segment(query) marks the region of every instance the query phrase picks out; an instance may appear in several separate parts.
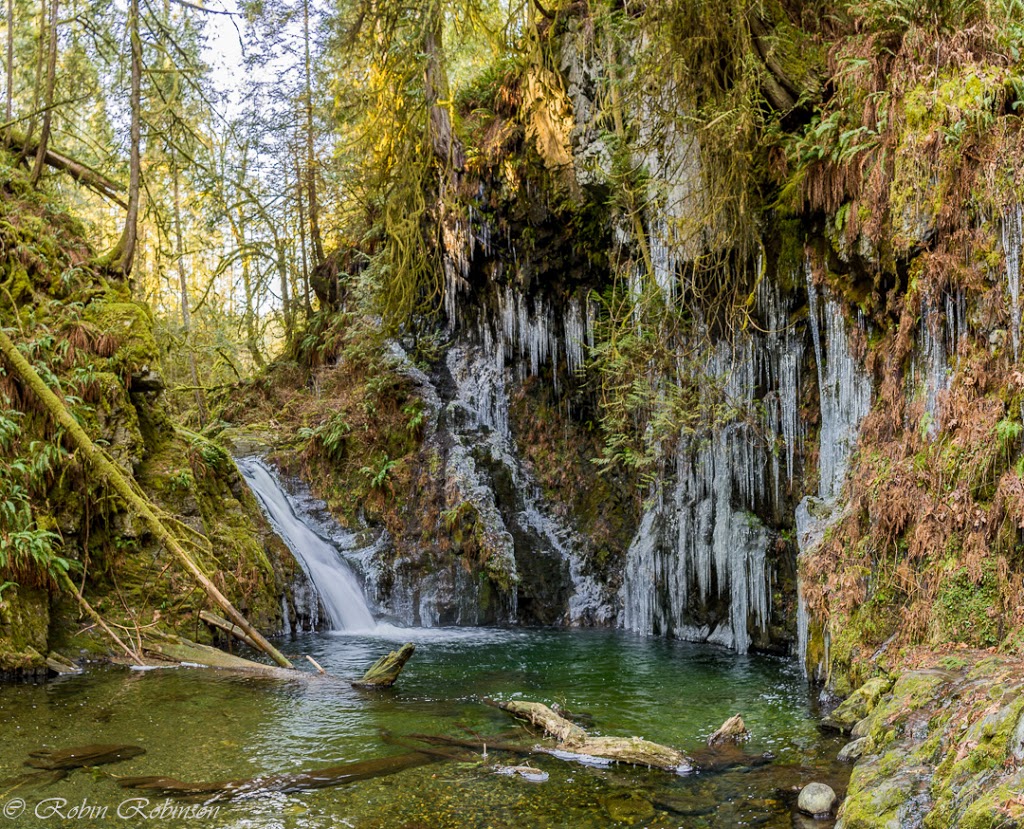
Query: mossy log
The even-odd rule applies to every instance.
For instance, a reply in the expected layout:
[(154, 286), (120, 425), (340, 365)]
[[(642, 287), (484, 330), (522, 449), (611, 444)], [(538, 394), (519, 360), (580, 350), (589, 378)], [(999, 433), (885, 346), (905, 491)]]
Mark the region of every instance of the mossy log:
[(237, 638), (242, 642), (255, 650), (259, 650), (258, 646), (241, 628), (217, 615), (205, 610), (201, 610), (199, 615), (201, 620), (212, 626)]
[(132, 486), (117, 466), (103, 450), (94, 443), (68, 410), (63, 402), (47, 385), (2, 329), (0, 329), (0, 349), (11, 369), (46, 408), (51, 416), (65, 431), (69, 439), (88, 461), (94, 472), (122, 498), (135, 515), (141, 518), (149, 530), (178, 560), (226, 615), (248, 635), (264, 653), (284, 668), (293, 668), (292, 664), (251, 625), (198, 566), (185, 548), (184, 544), (158, 515), (159, 510)]
[(542, 730), (557, 741), (557, 750), (619, 763), (656, 768), (681, 774), (690, 773), (694, 768), (692, 760), (686, 755), (678, 750), (636, 737), (625, 738), (604, 736), (598, 737), (591, 736), (583, 729), (555, 712), (547, 706), (540, 703), (519, 700), (505, 701), (485, 700), (490, 704)]
[(394, 684), (406, 663), (415, 651), (415, 646), (411, 643), (406, 643), (397, 651), (393, 651), (377, 660), (366, 672), (362, 678), (351, 683), (353, 687), (363, 689), (388, 688)]

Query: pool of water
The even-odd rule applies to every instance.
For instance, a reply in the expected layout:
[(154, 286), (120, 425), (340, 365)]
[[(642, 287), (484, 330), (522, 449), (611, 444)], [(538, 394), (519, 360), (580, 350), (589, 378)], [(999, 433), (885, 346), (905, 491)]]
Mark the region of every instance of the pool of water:
[[(240, 827), (495, 827), (783, 827), (802, 825), (792, 811), (798, 786), (819, 779), (842, 789), (848, 770), (833, 762), (840, 743), (819, 731), (811, 695), (794, 664), (785, 660), (613, 632), (462, 629), (404, 630), (383, 626), (374, 633), (309, 635), (282, 644), (297, 661), (308, 653), (334, 675), (354, 678), (400, 641), (415, 641), (417, 651), (392, 691), (360, 692), (342, 683), (280, 681), (185, 668), (140, 671), (105, 666), (47, 684), (0, 686), (0, 779), (16, 778), (30, 750), (96, 743), (132, 743), (146, 748), (145, 755), (93, 770), (80, 769), (47, 786), (0, 784), (0, 826), (107, 826), (130, 825)], [(501, 711), (482, 703), (487, 698), (520, 698), (558, 704), (583, 717), (594, 733), (643, 737), (693, 753), (705, 768), (687, 777), (629, 767), (593, 768), (539, 753), (526, 758), (467, 749), (459, 757), (337, 787), (286, 794), (267, 794), (198, 811), (201, 802), (183, 803), (120, 788), (114, 776), (156, 775), (206, 782), (302, 771), (403, 753), (413, 733), (530, 744), (538, 743)], [(738, 755), (722, 758), (701, 753), (707, 736), (731, 714), (742, 713), (752, 736)], [(525, 762), (549, 774), (542, 784), (494, 773), (494, 763), (513, 765)]]

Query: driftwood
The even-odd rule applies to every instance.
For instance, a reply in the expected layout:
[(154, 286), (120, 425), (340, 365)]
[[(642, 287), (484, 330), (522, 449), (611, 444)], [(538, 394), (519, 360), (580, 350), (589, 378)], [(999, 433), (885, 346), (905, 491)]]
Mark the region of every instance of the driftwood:
[[(195, 537), (186, 542), (172, 531), (169, 517), (162, 517), (159, 509), (137, 491), (109, 456), (91, 440), (86, 432), (70, 413), (64, 403), (49, 387), (0, 327), (0, 348), (10, 368), (45, 407), (54, 421), (64, 428), (68, 439), (85, 457), (94, 473), (119, 495), (134, 514), (140, 517), (154, 537), (162, 543), (204, 589), (210, 599), (220, 606), (231, 620), (249, 635), (262, 651), (284, 668), (292, 668), (291, 663), (252, 626), (199, 567), (186, 548), (189, 544), (196, 546), (200, 543)], [(208, 546), (208, 540), (202, 537), (202, 542)], [(178, 527), (183, 533), (188, 528)]]
[(484, 701), (542, 730), (557, 741), (556, 751), (581, 758), (595, 758), (606, 761), (656, 768), (686, 775), (694, 770), (693, 762), (688, 756), (678, 750), (636, 737), (595, 737), (588, 734), (585, 730), (556, 713), (547, 706), (540, 703), (524, 701)]
[(741, 716), (737, 714), (728, 719), (709, 737), (707, 742), (710, 747), (714, 747), (730, 743), (737, 743), (748, 739), (750, 735)]
[(145, 749), (139, 746), (120, 744), (103, 744), (80, 746), (60, 750), (42, 749), (30, 752), (29, 759), (25, 761), (24, 766), (51, 771), (91, 767), (118, 762), (136, 757), (145, 753)]
[(405, 643), (397, 652), (393, 651), (377, 660), (366, 672), (362, 678), (351, 683), (353, 687), (363, 689), (387, 688), (393, 686), (405, 664), (414, 653), (416, 647), (411, 643)]
[(291, 680), (304, 679), (318, 680), (324, 677), (320, 675), (261, 663), (233, 655), (214, 647), (197, 643), (183, 637), (151, 631), (143, 641), (143, 650), (147, 657), (158, 662), (168, 662), (264, 676), (271, 678)]
[(167, 777), (127, 777), (117, 780), (122, 787), (144, 790), (168, 797), (197, 798), (206, 803), (252, 797), (270, 793), (286, 793), (326, 788), (389, 775), (445, 759), (420, 752), (411, 752), (407, 754), (350, 763), (307, 772), (287, 773), (249, 779), (207, 783), (191, 783)]

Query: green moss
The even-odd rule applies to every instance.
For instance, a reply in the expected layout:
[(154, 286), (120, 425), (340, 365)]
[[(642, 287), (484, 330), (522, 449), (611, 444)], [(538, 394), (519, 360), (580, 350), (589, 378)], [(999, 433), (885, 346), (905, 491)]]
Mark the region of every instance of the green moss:
[(86, 306), (84, 318), (96, 326), (99, 330), (112, 337), (120, 344), (111, 360), (111, 367), (125, 378), (146, 367), (153, 369), (158, 367), (159, 350), (153, 333), (153, 318), (148, 306), (141, 303), (126, 301), (114, 288), (108, 288), (103, 296), (95, 299)]
[(987, 562), (980, 581), (976, 584), (965, 568), (958, 568), (943, 579), (936, 604), (943, 641), (962, 642), (979, 647), (987, 647), (997, 644), (999, 640), (999, 618), (998, 609), (1001, 603), (999, 584), (994, 563)]

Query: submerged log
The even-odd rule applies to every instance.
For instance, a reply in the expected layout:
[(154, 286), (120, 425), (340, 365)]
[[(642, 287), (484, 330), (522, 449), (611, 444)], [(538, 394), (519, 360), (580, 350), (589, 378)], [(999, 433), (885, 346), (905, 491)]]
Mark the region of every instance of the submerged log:
[(136, 757), (145, 753), (145, 749), (139, 746), (122, 744), (99, 744), (73, 747), (64, 749), (39, 749), (29, 753), (29, 758), (23, 765), (39, 769), (50, 770), (66, 770), (103, 765), (118, 762)]
[(420, 752), (412, 752), (407, 754), (355, 762), (307, 772), (287, 773), (250, 779), (207, 783), (191, 783), (168, 777), (127, 777), (119, 779), (119, 786), (152, 792), (164, 797), (187, 798), (200, 798), (207, 803), (258, 796), (270, 793), (289, 793), (331, 787), (389, 775), (445, 759)]
[(558, 742), (557, 750), (581, 759), (594, 758), (604, 761), (651, 767), (686, 775), (694, 769), (693, 761), (686, 755), (678, 750), (636, 737), (592, 737), (583, 729), (558, 714), (544, 704), (519, 700), (503, 701), (484, 700), (489, 704), (507, 712), (539, 728)]
[(353, 687), (362, 689), (385, 688), (390, 687), (394, 684), (406, 663), (415, 651), (415, 646), (411, 643), (405, 643), (397, 652), (393, 651), (377, 660), (366, 672), (362, 678), (351, 683)]
[(0, 801), (15, 791), (24, 787), (35, 788), (41, 788), (63, 780), (69, 772), (63, 769), (54, 769), (52, 770), (42, 770), (27, 772), (17, 776), (0, 781)]

